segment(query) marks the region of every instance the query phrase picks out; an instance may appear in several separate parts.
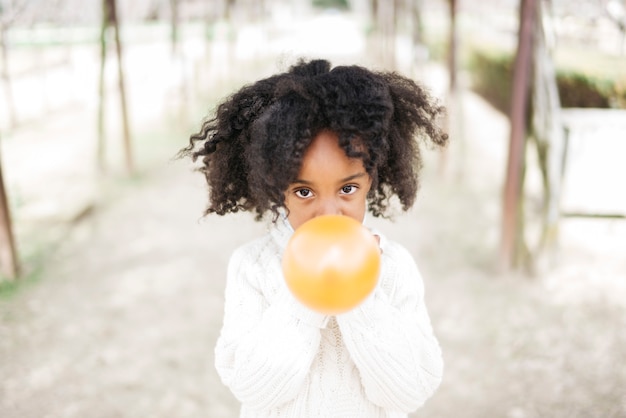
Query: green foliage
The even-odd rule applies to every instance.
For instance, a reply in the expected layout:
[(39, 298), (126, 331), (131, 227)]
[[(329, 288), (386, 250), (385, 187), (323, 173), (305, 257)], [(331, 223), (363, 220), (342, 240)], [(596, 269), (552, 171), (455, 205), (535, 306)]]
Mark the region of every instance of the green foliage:
[(215, 28), (214, 24), (208, 24), (204, 26), (204, 31), (205, 39), (210, 41), (214, 40), (215, 36)]
[(610, 103), (610, 94), (611, 84), (608, 80), (604, 80), (586, 76), (583, 73), (569, 72), (559, 72), (557, 75), (557, 82), (559, 90), (559, 94), (563, 107), (583, 107), (608, 108)]
[(312, 0), (312, 6), (318, 8), (327, 9), (332, 8), (342, 10), (349, 10), (350, 8), (348, 0)]
[(22, 271), (21, 276), (17, 279), (9, 279), (4, 277), (0, 277), (0, 302), (10, 299), (22, 289), (39, 282), (41, 279), (43, 271), (45, 259), (42, 249), (39, 248), (31, 254), (26, 256), (21, 261), (21, 267)]
[[(623, 73), (617, 72), (590, 71), (584, 68), (560, 67), (557, 61), (557, 83), (562, 107), (599, 108), (626, 108), (626, 77)], [(509, 53), (489, 53), (476, 49), (470, 54), (469, 67), (472, 74), (472, 84), (474, 90), (502, 112), (508, 113), (510, 102), (511, 87), (514, 56)], [(580, 60), (582, 65), (585, 60)]]
[(435, 61), (446, 62), (448, 56), (449, 48), (449, 44), (446, 40), (441, 37), (433, 36), (428, 36), (428, 33), (425, 37), (424, 42), (425, 45), (428, 49), (429, 58)]
[(485, 98), (492, 105), (499, 110), (505, 113), (509, 113), (512, 76), (513, 61), (511, 56), (503, 53), (497, 54), (490, 54), (478, 50), (474, 50), (469, 59), (469, 66), (472, 76), (472, 86), (474, 91)]

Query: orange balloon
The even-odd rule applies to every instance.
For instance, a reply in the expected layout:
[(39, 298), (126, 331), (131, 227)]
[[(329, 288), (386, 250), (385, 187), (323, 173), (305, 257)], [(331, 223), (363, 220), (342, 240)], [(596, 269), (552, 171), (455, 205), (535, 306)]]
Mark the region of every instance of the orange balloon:
[(314, 310), (331, 315), (348, 311), (360, 304), (373, 290), (377, 284), (380, 268), (380, 252), (377, 240), (361, 223), (349, 217), (341, 215), (323, 215), (307, 221), (296, 230), (288, 243), (283, 255), (282, 266), (285, 279), (289, 289), (300, 302)]

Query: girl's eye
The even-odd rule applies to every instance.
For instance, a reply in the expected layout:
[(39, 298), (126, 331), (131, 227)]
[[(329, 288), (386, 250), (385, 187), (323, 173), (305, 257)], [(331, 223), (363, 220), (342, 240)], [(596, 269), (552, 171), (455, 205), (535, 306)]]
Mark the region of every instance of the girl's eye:
[(309, 198), (312, 196), (312, 192), (310, 189), (302, 188), (304, 189), (299, 189), (295, 191), (296, 196), (300, 197), (301, 198)]
[(345, 195), (349, 195), (354, 193), (358, 190), (357, 186), (353, 185), (346, 185), (341, 188), (341, 193)]

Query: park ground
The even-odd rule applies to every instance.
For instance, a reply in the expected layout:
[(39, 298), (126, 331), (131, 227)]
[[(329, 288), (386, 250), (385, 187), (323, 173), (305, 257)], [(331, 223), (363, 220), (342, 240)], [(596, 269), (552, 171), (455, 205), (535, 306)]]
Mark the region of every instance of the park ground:
[[(173, 158), (208, 109), (210, 101), (228, 91), (234, 84), (280, 69), (289, 58), (230, 57), (229, 70), (206, 58), (197, 58), (191, 71), (194, 87), (177, 83), (188, 66), (159, 60), (168, 48), (147, 46), (135, 49), (127, 62), (135, 137), (135, 173), (129, 176), (120, 162), (116, 96), (109, 97), (109, 166), (106, 174), (94, 174), (95, 105), (80, 106), (82, 89), (73, 92), (75, 98), (45, 118), (34, 119), (3, 138), (3, 166), (15, 203), (16, 230), (26, 274), (19, 284), (3, 285), (0, 297), (0, 416), (4, 418), (142, 417), (163, 418), (236, 418), (238, 406), (213, 369), (213, 348), (221, 326), (226, 261), (234, 248), (263, 232), (265, 227), (246, 215), (201, 217), (206, 200), (202, 176), (193, 170), (190, 162)], [(469, 90), (461, 94), (463, 109), (446, 153), (426, 149), (421, 191), (414, 209), (405, 214), (398, 213), (392, 221), (372, 220), (389, 237), (404, 244), (415, 257), (425, 278), (426, 300), (447, 367), (441, 388), (413, 417), (602, 418), (626, 417), (626, 260), (624, 256), (626, 228), (623, 221), (564, 219), (557, 249), (534, 273), (502, 271), (498, 266), (500, 195), (505, 168), (508, 133), (508, 120)], [(438, 95), (446, 73), (434, 63), (414, 71)], [(187, 101), (207, 101), (207, 108), (187, 107)], [(226, 52), (216, 43), (211, 51), (213, 59)], [(212, 96), (199, 94), (200, 86), (211, 91)], [(89, 49), (72, 53), (94, 54)]]

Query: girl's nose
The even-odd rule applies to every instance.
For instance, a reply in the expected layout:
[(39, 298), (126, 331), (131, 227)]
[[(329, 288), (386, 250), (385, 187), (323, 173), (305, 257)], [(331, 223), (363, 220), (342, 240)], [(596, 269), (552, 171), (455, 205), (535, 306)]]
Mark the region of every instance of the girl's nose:
[(326, 215), (337, 215), (342, 213), (340, 204), (335, 199), (329, 198), (321, 201), (317, 211), (317, 216)]

